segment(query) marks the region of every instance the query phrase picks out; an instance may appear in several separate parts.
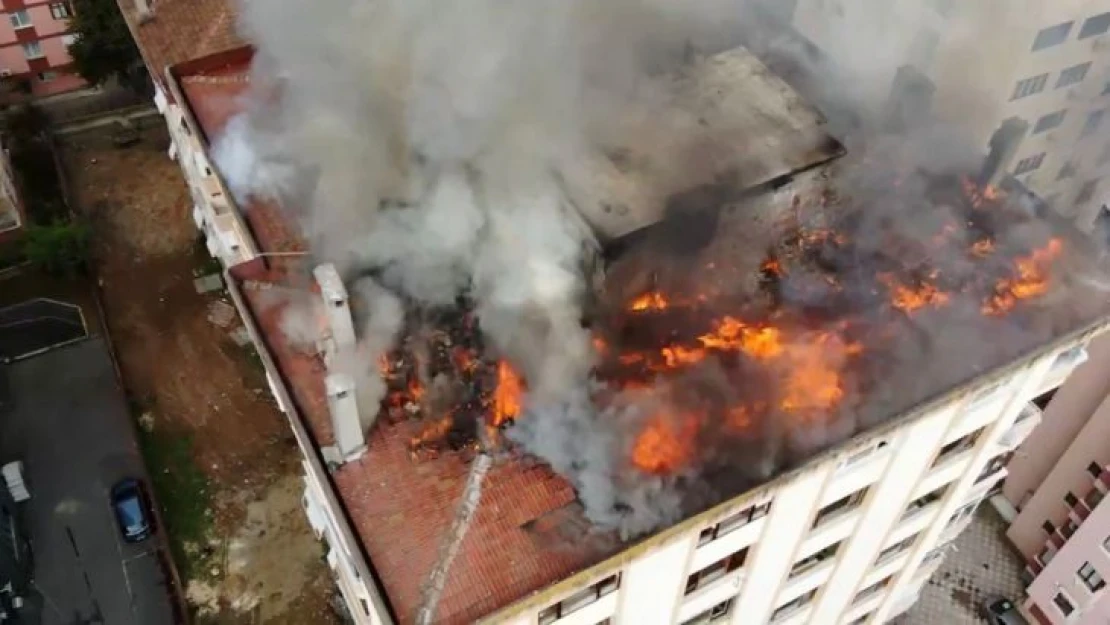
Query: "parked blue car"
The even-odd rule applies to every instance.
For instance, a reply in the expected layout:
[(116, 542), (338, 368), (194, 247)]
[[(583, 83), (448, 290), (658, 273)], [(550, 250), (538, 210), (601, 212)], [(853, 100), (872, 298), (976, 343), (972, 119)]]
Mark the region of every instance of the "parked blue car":
[(142, 484), (139, 480), (132, 478), (125, 478), (114, 485), (110, 491), (111, 504), (124, 540), (129, 543), (137, 543), (146, 539), (152, 534), (153, 528), (151, 520), (149, 501)]

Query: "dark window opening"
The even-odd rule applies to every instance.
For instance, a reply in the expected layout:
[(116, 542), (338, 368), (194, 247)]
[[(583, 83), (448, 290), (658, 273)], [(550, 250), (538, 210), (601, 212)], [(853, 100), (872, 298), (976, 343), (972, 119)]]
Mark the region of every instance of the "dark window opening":
[(1032, 50), (1035, 51), (1060, 44), (1067, 40), (1069, 34), (1074, 22), (1070, 21), (1043, 29), (1039, 31), (1034, 40)]
[(1053, 597), (1053, 602), (1062, 614), (1066, 617), (1070, 615), (1074, 610), (1074, 607), (1070, 600), (1061, 592), (1059, 592)]

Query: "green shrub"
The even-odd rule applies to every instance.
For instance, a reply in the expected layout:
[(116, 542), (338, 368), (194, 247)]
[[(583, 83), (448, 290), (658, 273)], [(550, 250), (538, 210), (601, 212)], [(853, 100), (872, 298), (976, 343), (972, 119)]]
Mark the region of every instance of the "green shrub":
[(46, 273), (55, 276), (71, 278), (84, 274), (87, 270), (90, 246), (90, 229), (84, 222), (76, 221), (68, 222), (57, 220), (48, 225), (29, 225), (24, 236), (24, 254), (29, 262)]

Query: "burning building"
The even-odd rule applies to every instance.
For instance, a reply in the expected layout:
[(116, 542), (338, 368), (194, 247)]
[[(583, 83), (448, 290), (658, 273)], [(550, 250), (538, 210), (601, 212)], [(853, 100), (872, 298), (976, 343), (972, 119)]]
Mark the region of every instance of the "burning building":
[[(372, 250), (350, 260), (316, 257), (289, 213), (290, 193), (258, 194), (239, 189), (226, 142), (219, 174), (208, 157), (210, 143), (235, 132), (253, 77), (247, 48), (170, 67), (165, 115), (196, 202), (194, 217), (228, 271), (231, 290), (304, 453), (306, 514), (329, 549), (328, 559), (354, 621), (361, 623), (775, 623), (880, 623), (906, 609), (972, 511), (1005, 473), (998, 463), (1039, 421), (1031, 400), (1075, 362), (1066, 356), (1110, 324), (1098, 258), (1073, 231), (1028, 212), (974, 171), (919, 167), (902, 146), (850, 154), (825, 131), (823, 117), (742, 47), (709, 54), (687, 54), (680, 64), (650, 76), (664, 104), (648, 122), (614, 129), (583, 153), (545, 165), (543, 181), (566, 201), (545, 209), (556, 221), (500, 221), (497, 212), (482, 215), (483, 249), (464, 289), (430, 290), (409, 280), (414, 257), (452, 285), (456, 265), (429, 261), (438, 239), (389, 259), (374, 253), (402, 245), (408, 216), (425, 207), (431, 224), (458, 214), (435, 213), (437, 196), (482, 191), (486, 200), (506, 191), (469, 169), (443, 174), (424, 196), (401, 185), (376, 200), (384, 227), (361, 243)], [(512, 262), (525, 266), (534, 282), (514, 291)], [(509, 265), (483, 266), (484, 253), (511, 252)], [(278, 99), (287, 84), (260, 89)], [(574, 244), (535, 251), (553, 239)], [(441, 239), (459, 235), (445, 227), (434, 232)]]

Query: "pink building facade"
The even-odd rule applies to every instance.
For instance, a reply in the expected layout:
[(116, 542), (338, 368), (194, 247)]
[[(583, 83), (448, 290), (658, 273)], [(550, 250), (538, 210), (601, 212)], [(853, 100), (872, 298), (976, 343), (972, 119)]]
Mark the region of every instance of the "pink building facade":
[(1002, 496), (1017, 511), (1006, 534), (1025, 558), (1027, 589), (1021, 605), (1032, 621), (1045, 625), (1104, 625), (1110, 622), (1110, 604), (1105, 581), (1110, 575), (1110, 502), (1106, 496), (1110, 487), (1110, 340), (1105, 337), (1095, 340), (1088, 348), (1088, 358), (1057, 390), (1048, 390), (1039, 401), (1044, 404), (1044, 419), (1011, 459)]
[(66, 47), (73, 41), (69, 29), (69, 19), (72, 14), (72, 8), (68, 1), (40, 0), (0, 0), (5, 19), (0, 20), (0, 75), (22, 87), (21, 91), (35, 97), (52, 95), (84, 87), (86, 83), (71, 71), (72, 60)]

